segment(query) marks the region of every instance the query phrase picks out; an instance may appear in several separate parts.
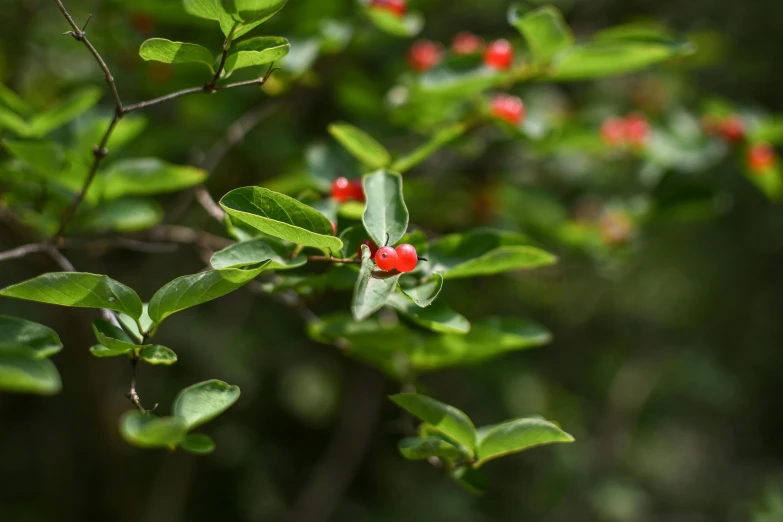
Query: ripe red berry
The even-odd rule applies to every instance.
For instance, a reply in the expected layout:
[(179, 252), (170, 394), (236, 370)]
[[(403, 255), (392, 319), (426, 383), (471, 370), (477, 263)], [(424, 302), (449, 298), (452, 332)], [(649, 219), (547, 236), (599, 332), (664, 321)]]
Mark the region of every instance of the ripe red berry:
[(353, 190), (350, 183), (346, 177), (340, 177), (333, 181), (331, 187), (331, 194), (332, 198), (339, 202), (344, 202), (350, 200), (353, 194)]
[(506, 121), (515, 126), (519, 125), (523, 120), (525, 116), (525, 107), (523, 101), (519, 98), (511, 95), (499, 94), (492, 99), (491, 106), (491, 111), (493, 115)]
[(361, 202), (365, 202), (365, 196), (362, 181), (359, 177), (350, 182), (351, 196), (354, 200)]
[(418, 256), (415, 247), (409, 244), (401, 244), (395, 248), (397, 256), (397, 262), (396, 266), (398, 271), (404, 273), (413, 271), (416, 267), (418, 260)]
[(768, 169), (774, 165), (777, 160), (777, 156), (773, 147), (766, 143), (757, 143), (752, 145), (748, 152), (747, 160), (748, 166), (752, 172), (759, 174), (763, 173)]
[(482, 50), (484, 43), (482, 39), (473, 33), (466, 31), (456, 34), (452, 42), (452, 48), (453, 52), (459, 55), (465, 55), (478, 53)]
[(605, 143), (614, 146), (620, 145), (625, 140), (625, 122), (622, 118), (614, 117), (607, 117), (603, 122), (601, 126), (601, 134)]
[(719, 130), (722, 137), (729, 142), (736, 143), (742, 140), (745, 135), (745, 127), (743, 121), (737, 116), (732, 116), (727, 118), (720, 123)]
[(514, 51), (510, 42), (504, 39), (498, 39), (500, 40), (493, 41), (487, 48), (484, 54), (484, 63), (488, 66), (497, 69), (508, 69), (512, 65), (514, 57)]
[(393, 269), (396, 267), (398, 259), (398, 254), (392, 247), (386, 246), (381, 248), (376, 252), (375, 261), (378, 268), (384, 271), (388, 271)]
[(358, 255), (360, 259), (362, 256), (362, 250), (361, 245), (367, 245), (370, 251), (370, 257), (373, 258), (375, 257), (378, 251), (378, 247), (375, 242), (370, 239), (366, 239), (359, 244), (358, 251)]
[(406, 0), (372, 0), (370, 3), (370, 7), (373, 8), (385, 10), (390, 12), (400, 17), (402, 17), (407, 11), (408, 6)]
[(436, 66), (441, 62), (443, 53), (442, 47), (437, 43), (427, 40), (418, 40), (411, 45), (408, 56), (408, 62), (411, 68), (420, 72), (424, 72), (431, 69)]
[(636, 146), (643, 145), (646, 141), (649, 135), (650, 127), (644, 115), (640, 114), (631, 114), (626, 117), (624, 123), (624, 138), (626, 142)]

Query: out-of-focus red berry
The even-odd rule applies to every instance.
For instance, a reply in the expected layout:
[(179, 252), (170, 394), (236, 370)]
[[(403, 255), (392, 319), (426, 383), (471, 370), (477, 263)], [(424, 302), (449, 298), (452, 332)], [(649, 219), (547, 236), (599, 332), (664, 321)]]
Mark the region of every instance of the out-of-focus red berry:
[(631, 114), (626, 117), (624, 121), (624, 138), (629, 144), (637, 146), (642, 145), (645, 143), (649, 135), (650, 127), (648, 122), (644, 115), (638, 114)]
[(493, 68), (502, 70), (507, 69), (513, 64), (514, 56), (514, 51), (510, 42), (504, 39), (500, 39), (492, 42), (485, 51), (484, 56), (484, 63), (488, 66)]
[(745, 135), (745, 125), (741, 118), (737, 116), (730, 116), (721, 122), (719, 128), (720, 135), (726, 140), (733, 143), (741, 142)]
[(400, 17), (406, 14), (408, 8), (406, 0), (373, 0), (369, 3), (371, 8), (379, 9), (388, 11)]
[(424, 72), (429, 70), (436, 66), (441, 62), (443, 54), (442, 47), (437, 43), (427, 40), (418, 40), (412, 44), (408, 54), (408, 62), (411, 68), (420, 72)]
[(367, 240), (362, 241), (359, 246), (357, 252), (360, 259), (362, 256), (362, 250), (361, 245), (367, 245), (370, 251), (370, 258), (374, 258), (379, 248), (375, 242), (370, 239), (365, 239)]
[(339, 202), (344, 202), (350, 200), (353, 195), (353, 190), (348, 179), (344, 177), (340, 177), (333, 181), (331, 187), (331, 194), (332, 198)]
[(336, 236), (337, 232), (337, 225), (334, 221), (330, 221), (330, 223), (333, 229), (333, 232)]
[(625, 139), (625, 119), (612, 116), (604, 119), (604, 120), (601, 126), (601, 135), (605, 143), (609, 145), (616, 146), (622, 144)]
[(135, 30), (142, 35), (146, 35), (152, 33), (156, 27), (156, 20), (149, 14), (142, 12), (135, 12), (130, 15), (130, 21)]
[(514, 96), (503, 94), (499, 94), (492, 99), (491, 106), (491, 111), (493, 115), (506, 121), (515, 126), (521, 124), (525, 116), (525, 109), (524, 102), (519, 98)]
[(484, 48), (484, 41), (478, 36), (466, 30), (455, 35), (452, 42), (452, 48), (453, 52), (459, 55), (466, 55), (478, 53)]
[(356, 178), (358, 179), (351, 180), (350, 184), (351, 194), (352, 199), (360, 202), (364, 202), (366, 198), (365, 197), (363, 186), (361, 178)]
[(748, 151), (747, 160), (749, 169), (754, 173), (758, 174), (762, 174), (776, 163), (777, 159), (776, 153), (773, 147), (766, 143), (757, 143), (752, 145)]

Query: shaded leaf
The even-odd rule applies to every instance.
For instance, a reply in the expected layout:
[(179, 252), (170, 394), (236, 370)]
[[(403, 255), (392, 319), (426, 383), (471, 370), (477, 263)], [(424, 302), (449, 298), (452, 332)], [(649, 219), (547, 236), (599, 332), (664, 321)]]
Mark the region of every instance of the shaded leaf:
[(509, 22), (517, 28), (526, 40), (536, 63), (547, 63), (559, 52), (573, 45), (574, 41), (573, 33), (565, 21), (562, 14), (556, 6), (544, 6), (525, 13), (519, 6), (512, 6), (509, 12)]
[(409, 220), (409, 214), (403, 198), (401, 175), (384, 170), (380, 170), (363, 176), (363, 185), (366, 198), (366, 205), (362, 221), (370, 237), (378, 246), (388, 245), (395, 245), (406, 232)]
[(175, 400), (173, 406), (174, 415), (183, 421), (189, 431), (190, 430), (211, 420), (224, 412), (237, 401), (240, 395), (239, 387), (230, 385), (218, 380), (209, 380), (188, 387), (180, 391)]
[(442, 289), (444, 280), (442, 274), (436, 272), (431, 275), (428, 281), (415, 287), (409, 288), (401, 288), (402, 292), (414, 303), (420, 307), (427, 307), (431, 305), (440, 293)]
[(366, 245), (362, 245), (362, 265), (355, 284), (351, 309), (354, 317), (358, 321), (365, 319), (381, 308), (393, 293), (400, 276), (397, 272), (385, 272), (378, 270), (374, 262), (370, 257), (370, 250)]
[(221, 297), (242, 287), (260, 274), (264, 266), (245, 269), (237, 269), (229, 268), (205, 271), (197, 274), (181, 276), (165, 285), (155, 293), (149, 303), (148, 310), (149, 316), (153, 323), (158, 325), (167, 317), (177, 312), (212, 300)]
[(99, 357), (104, 356), (110, 356), (107, 352), (103, 352), (102, 348), (105, 348), (113, 353), (121, 354), (134, 352), (139, 348), (132, 338), (121, 328), (116, 326), (105, 320), (95, 320), (93, 323), (93, 330), (97, 339), (101, 346), (97, 347), (93, 347), (95, 352), (102, 352), (93, 354)]
[(92, 87), (81, 90), (63, 103), (52, 110), (37, 114), (32, 119), (30, 123), (30, 131), (33, 136), (41, 137), (69, 122), (76, 118), (94, 106), (102, 96), (102, 89)]
[(251, 38), (235, 44), (226, 60), (224, 67), (225, 72), (229, 72), (243, 68), (267, 64), (280, 60), (288, 54), (291, 46), (287, 39), (282, 37), (277, 37), (266, 36)]
[(113, 357), (129, 355), (133, 349), (129, 347), (119, 346), (113, 348), (109, 348), (105, 346), (101, 345), (95, 345), (90, 348), (91, 354), (96, 357), (101, 358)]
[(451, 462), (466, 458), (467, 456), (465, 452), (446, 441), (436, 438), (426, 438), (410, 437), (401, 440), (398, 445), (401, 455), (409, 460), (422, 460), (436, 457)]
[(121, 435), (129, 444), (144, 448), (172, 448), (177, 446), (187, 434), (187, 428), (184, 422), (176, 417), (157, 417), (150, 413), (144, 414), (135, 410), (131, 410), (122, 415), (119, 422)]
[(11, 155), (25, 163), (37, 173), (46, 179), (55, 179), (55, 181), (64, 167), (65, 157), (65, 152), (62, 146), (55, 142), (47, 141), (19, 141), (5, 140), (1, 143), (8, 150)]
[(403, 173), (427, 159), (441, 148), (464, 134), (468, 127), (466, 124), (460, 123), (436, 131), (426, 143), (415, 149), (406, 155), (395, 160), (390, 168), (396, 172)]
[(211, 72), (215, 73), (212, 64), (214, 57), (210, 51), (201, 45), (184, 42), (175, 42), (161, 38), (151, 38), (142, 43), (139, 52), (140, 57), (146, 61), (154, 61), (171, 64), (184, 63), (200, 63), (207, 66)]
[(23, 353), (34, 359), (43, 359), (60, 352), (63, 346), (56, 332), (46, 326), (30, 321), (19, 318), (0, 315), (0, 354), (17, 353), (20, 347), (24, 349)]
[(395, 310), (401, 313), (418, 324), (435, 332), (464, 334), (470, 331), (471, 326), (469, 321), (463, 316), (452, 309), (441, 301), (439, 301), (425, 308), (421, 308), (401, 293), (395, 293), (388, 300), (386, 304)]
[(551, 422), (535, 418), (523, 418), (500, 424), (485, 433), (478, 443), (477, 454), (478, 460), (474, 466), (478, 467), (490, 460), (542, 445), (561, 442), (573, 442), (574, 438)]
[(47, 359), (37, 359), (23, 355), (8, 353), (0, 353), (0, 391), (46, 395), (51, 395), (59, 393), (61, 389), (61, 381), (58, 371), (52, 362)]
[(379, 169), (384, 167), (390, 163), (391, 157), (388, 151), (378, 142), (371, 136), (362, 130), (354, 126), (347, 123), (338, 122), (330, 124), (328, 129), (331, 135), (347, 150), (363, 163), (373, 169)]
[(259, 187), (245, 187), (230, 191), (220, 200), (220, 204), (229, 215), (267, 234), (305, 246), (310, 246), (332, 252), (338, 253), (343, 243), (333, 235), (332, 225), (323, 214), (291, 197)]
[(149, 199), (126, 198), (103, 203), (79, 222), (80, 227), (89, 230), (111, 230), (119, 232), (135, 232), (149, 229), (160, 223), (164, 216), (163, 209), (156, 201)]
[(215, 448), (215, 444), (214, 440), (205, 434), (193, 433), (188, 433), (180, 444), (180, 448), (194, 454), (201, 455), (205, 455), (213, 452)]
[(267, 270), (283, 270), (295, 268), (302, 266), (307, 262), (306, 256), (301, 255), (291, 258), (285, 246), (265, 238), (257, 238), (234, 244), (214, 254), (209, 262), (214, 269), (229, 268), (241, 268), (269, 261), (265, 268)]
[(466, 414), (454, 407), (436, 400), (430, 397), (414, 393), (404, 393), (390, 396), (391, 400), (399, 406), (421, 420), (427, 423), (444, 435), (458, 443), (472, 456), (476, 445), (476, 431), (472, 422)]
[(489, 487), (489, 480), (485, 473), (468, 465), (455, 468), (451, 473), (452, 478), (458, 482), (463, 488), (472, 493), (480, 495), (486, 492)]
[(104, 275), (73, 272), (51, 272), (15, 285), (10, 286), (0, 291), (0, 295), (51, 304), (76, 307), (93, 308), (105, 308), (126, 314), (135, 319), (139, 318), (142, 312), (142, 303), (137, 294), (130, 288)]
[(419, 34), (424, 26), (424, 17), (419, 13), (410, 13), (400, 16), (385, 9), (381, 9), (369, 7), (364, 9), (368, 17), (374, 25), (383, 31), (394, 36), (409, 38)]
[(151, 195), (172, 192), (196, 185), (206, 179), (207, 173), (201, 169), (195, 167), (170, 164), (156, 158), (137, 158), (114, 162), (99, 177), (92, 191), (101, 195), (105, 198), (114, 199), (131, 195)]

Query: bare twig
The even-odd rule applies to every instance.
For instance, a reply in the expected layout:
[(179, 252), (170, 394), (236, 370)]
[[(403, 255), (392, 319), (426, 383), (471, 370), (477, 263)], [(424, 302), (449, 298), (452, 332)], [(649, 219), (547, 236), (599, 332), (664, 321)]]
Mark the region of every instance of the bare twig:
[(340, 264), (360, 264), (363, 262), (359, 259), (341, 258), (335, 258), (327, 256), (319, 256), (313, 255), (311, 256), (307, 256), (307, 261), (320, 262), (328, 262)]
[(47, 246), (45, 242), (40, 242), (38, 243), (34, 243), (23, 245), (5, 252), (0, 252), (0, 262), (13, 259), (24, 257), (31, 254), (39, 252), (45, 252)]
[(193, 244), (214, 250), (219, 250), (231, 245), (232, 241), (209, 233), (187, 227), (172, 225), (161, 225), (150, 230), (150, 237), (159, 241), (168, 241), (186, 244)]

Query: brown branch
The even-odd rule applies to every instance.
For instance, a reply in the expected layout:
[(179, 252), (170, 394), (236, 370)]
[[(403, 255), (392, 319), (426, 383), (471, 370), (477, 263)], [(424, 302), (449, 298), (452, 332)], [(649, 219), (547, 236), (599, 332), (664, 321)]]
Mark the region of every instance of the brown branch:
[(41, 242), (37, 243), (34, 243), (23, 245), (5, 252), (0, 252), (0, 262), (13, 259), (24, 257), (31, 254), (46, 251), (47, 246), (45, 242)]
[(189, 244), (193, 244), (214, 250), (220, 250), (234, 244), (231, 240), (202, 231), (182, 226), (172, 225), (160, 225), (150, 231), (150, 237), (155, 240), (160, 241), (169, 241), (177, 243)]
[(307, 256), (307, 261), (322, 262), (327, 262), (343, 264), (360, 264), (363, 262), (359, 259), (341, 258), (336, 258), (325, 256), (319, 256), (313, 255), (311, 256)]

